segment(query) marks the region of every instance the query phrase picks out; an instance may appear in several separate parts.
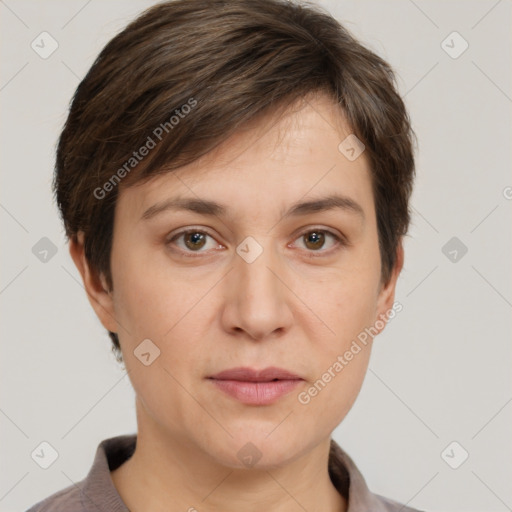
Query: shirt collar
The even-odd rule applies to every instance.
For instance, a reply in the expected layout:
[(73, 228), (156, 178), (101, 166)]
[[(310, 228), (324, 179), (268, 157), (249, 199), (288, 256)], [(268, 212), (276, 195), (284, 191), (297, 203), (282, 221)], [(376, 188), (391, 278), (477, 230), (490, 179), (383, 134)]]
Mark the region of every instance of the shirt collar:
[[(86, 477), (81, 483), (81, 497), (85, 510), (94, 505), (97, 510), (113, 512), (130, 512), (126, 506), (114, 485), (110, 472), (118, 467), (135, 453), (137, 434), (118, 436), (106, 439), (98, 445), (93, 464)], [(331, 439), (329, 458), (329, 473), (331, 480), (340, 494), (347, 500), (348, 505), (347, 512), (361, 512), (369, 510), (373, 512), (385, 512), (389, 510), (380, 498), (370, 492), (362, 475), (351, 458), (341, 448), (335, 441)]]
[[(382, 498), (370, 492), (370, 491), (361, 473), (347, 453), (331, 438), (329, 458), (329, 473), (332, 481), (336, 488), (347, 501), (347, 512), (365, 512), (370, 510), (373, 512), (386, 512), (390, 510), (384, 503)], [(403, 507), (403, 512), (411, 509)]]

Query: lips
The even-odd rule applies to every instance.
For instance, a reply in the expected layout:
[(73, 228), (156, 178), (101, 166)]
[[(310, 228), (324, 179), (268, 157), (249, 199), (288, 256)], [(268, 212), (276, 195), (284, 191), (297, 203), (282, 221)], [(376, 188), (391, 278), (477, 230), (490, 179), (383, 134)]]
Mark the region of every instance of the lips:
[(270, 405), (277, 401), (282, 397), (288, 394), (300, 384), (304, 379), (297, 375), (284, 369), (273, 367), (269, 367), (262, 370), (256, 370), (249, 368), (240, 367), (223, 371), (208, 378), (216, 388), (232, 398), (247, 405)]
[(251, 382), (268, 382), (276, 380), (303, 380), (300, 376), (281, 368), (274, 367), (270, 367), (260, 370), (256, 370), (245, 367), (239, 367), (226, 370), (209, 377), (210, 378), (218, 380), (225, 380)]

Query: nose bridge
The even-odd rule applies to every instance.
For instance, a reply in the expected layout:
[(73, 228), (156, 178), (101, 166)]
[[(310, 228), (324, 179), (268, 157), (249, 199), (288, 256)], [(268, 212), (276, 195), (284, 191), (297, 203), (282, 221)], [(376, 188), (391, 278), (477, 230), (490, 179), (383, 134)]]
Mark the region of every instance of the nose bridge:
[[(242, 289), (240, 292), (245, 288), (245, 292), (240, 295), (267, 303), (273, 299), (280, 292), (277, 288), (276, 278), (274, 273), (278, 258), (276, 256), (271, 245), (271, 237), (264, 238), (259, 236), (259, 241), (252, 237), (248, 237), (237, 247), (236, 272), (236, 279)], [(274, 269), (273, 273), (270, 269)]]
[(231, 304), (226, 306), (233, 309), (234, 317), (230, 315), (231, 321), (236, 323), (236, 327), (243, 329), (254, 338), (261, 338), (280, 328), (286, 327), (291, 320), (291, 313), (287, 305), (286, 288), (279, 277), (281, 272), (279, 257), (272, 248), (271, 237), (262, 237), (257, 240), (253, 237), (247, 237), (237, 248), (233, 272), (230, 272)]

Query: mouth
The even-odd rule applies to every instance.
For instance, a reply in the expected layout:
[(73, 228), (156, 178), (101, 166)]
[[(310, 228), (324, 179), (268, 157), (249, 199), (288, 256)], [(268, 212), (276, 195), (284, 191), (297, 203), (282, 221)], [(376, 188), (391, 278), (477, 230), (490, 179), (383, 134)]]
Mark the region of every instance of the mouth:
[(240, 367), (226, 370), (209, 377), (208, 378), (214, 385), (218, 389), (233, 398), (247, 405), (268, 405), (273, 403), (290, 392), (302, 382), (304, 382), (303, 378), (296, 374), (284, 369), (273, 367), (269, 367), (262, 370), (256, 370), (245, 367)]

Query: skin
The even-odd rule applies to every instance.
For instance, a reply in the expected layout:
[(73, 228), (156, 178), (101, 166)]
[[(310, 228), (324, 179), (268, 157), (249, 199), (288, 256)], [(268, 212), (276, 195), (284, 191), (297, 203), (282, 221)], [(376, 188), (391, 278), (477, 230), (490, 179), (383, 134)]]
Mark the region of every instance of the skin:
[[(132, 512), (197, 510), (220, 511), (346, 511), (347, 503), (330, 481), (328, 470), (329, 437), (353, 405), (367, 371), (371, 341), (307, 404), (299, 403), (298, 394), (311, 387), (348, 348), (356, 337), (393, 307), (396, 281), (404, 263), (401, 243), (390, 281), (382, 283), (376, 219), (369, 164), (365, 154), (350, 162), (337, 147), (351, 131), (339, 110), (328, 97), (318, 93), (279, 116), (267, 116), (250, 123), (214, 151), (190, 165), (120, 191), (115, 216), (111, 261), (113, 289), (108, 291), (104, 277), (91, 270), (84, 256), (81, 234), (69, 249), (84, 281), (91, 304), (105, 329), (118, 333), (125, 363), (136, 394), (138, 440), (135, 455), (111, 474), (116, 488)], [(271, 405), (246, 405), (220, 391), (205, 377), (240, 365), (260, 369), (273, 365), (293, 372), (305, 379), (298, 387)], [(214, 200), (229, 207), (226, 216), (204, 215), (187, 211), (166, 211), (145, 220), (140, 218), (149, 207), (176, 195)], [(364, 218), (347, 209), (334, 209), (293, 217), (282, 216), (294, 202), (320, 198), (335, 192), (349, 197), (363, 208)], [(160, 348), (160, 356), (147, 367), (133, 354), (136, 347), (147, 337)], [(235, 249), (248, 236), (252, 236), (264, 251), (250, 264)], [(254, 467), (245, 466), (236, 454), (248, 441), (257, 447), (262, 456)], [(179, 230), (190, 227), (209, 234), (196, 249), (190, 235), (169, 241)], [(307, 237), (321, 228), (325, 236), (323, 244)], [(341, 244), (325, 230), (344, 236), (347, 243)]]

